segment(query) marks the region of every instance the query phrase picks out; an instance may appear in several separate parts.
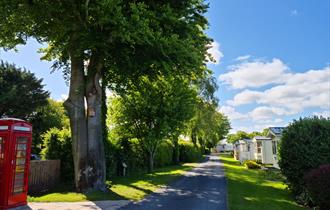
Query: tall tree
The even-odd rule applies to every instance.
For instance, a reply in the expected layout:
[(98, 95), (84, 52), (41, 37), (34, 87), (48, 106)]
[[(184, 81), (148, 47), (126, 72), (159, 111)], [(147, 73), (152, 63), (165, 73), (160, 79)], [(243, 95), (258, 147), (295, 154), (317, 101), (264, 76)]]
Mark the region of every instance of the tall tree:
[(210, 148), (214, 147), (218, 142), (226, 136), (229, 131), (230, 127), (230, 123), (227, 117), (222, 114), (216, 110), (217, 104), (208, 102), (200, 98), (200, 100), (196, 107), (196, 113), (194, 117), (189, 124), (189, 131), (192, 140), (194, 144), (199, 143), (204, 150), (206, 147)]
[(43, 90), (44, 85), (42, 83), (42, 79), (38, 79), (34, 74), (24, 69), (18, 68), (12, 64), (5, 63), (1, 60), (0, 65), (0, 118), (5, 116), (19, 118), (27, 120), (31, 119), (35, 114), (38, 109), (47, 104), (47, 99), (49, 95), (48, 91)]
[(117, 114), (115, 117), (116, 126), (123, 127), (121, 131), (126, 130), (132, 138), (138, 138), (144, 149), (148, 158), (148, 167), (149, 171), (153, 171), (154, 159), (157, 149), (161, 142), (167, 138), (175, 136), (182, 130), (185, 124), (193, 115), (193, 106), (196, 95), (195, 90), (191, 89), (187, 81), (174, 77), (158, 77), (155, 81), (146, 77), (139, 78), (139, 84), (135, 85), (136, 90), (132, 90), (118, 99), (117, 104)]
[[(69, 117), (72, 135), (74, 158), (75, 184), (78, 191), (93, 189), (105, 190), (105, 162), (103, 145), (102, 118), (102, 111), (101, 107), (103, 94), (100, 82), (105, 77), (111, 87), (116, 90), (122, 90), (130, 87), (130, 81), (142, 75), (150, 75), (157, 76), (161, 72), (165, 74), (188, 74), (195, 78), (205, 74), (205, 64), (207, 47), (210, 41), (203, 32), (207, 25), (207, 21), (203, 15), (207, 7), (202, 0), (164, 1), (149, 0), (141, 1), (105, 0), (91, 1), (87, 0), (83, 1), (73, 0), (66, 1), (34, 0), (25, 1), (17, 0), (2, 0), (0, 4), (0, 46), (7, 48), (13, 48), (18, 44), (25, 43), (28, 37), (34, 37), (39, 41), (48, 43), (48, 47), (44, 51), (43, 59), (55, 60), (54, 68), (64, 68), (64, 75), (70, 79), (69, 97), (65, 102)], [(88, 103), (85, 108), (85, 99)]]
[(227, 137), (228, 142), (233, 143), (234, 143), (239, 140), (242, 139), (248, 139), (250, 138), (250, 134), (246, 133), (248, 132), (242, 131), (238, 131), (234, 134), (229, 134)]

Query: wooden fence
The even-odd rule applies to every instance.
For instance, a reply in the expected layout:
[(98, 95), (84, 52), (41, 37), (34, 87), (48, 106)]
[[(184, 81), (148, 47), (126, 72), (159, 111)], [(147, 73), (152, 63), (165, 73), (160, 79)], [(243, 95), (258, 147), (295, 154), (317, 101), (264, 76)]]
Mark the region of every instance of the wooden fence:
[(44, 192), (49, 190), (58, 184), (60, 180), (60, 160), (32, 160), (30, 165), (29, 184), (28, 191), (33, 194), (38, 193)]

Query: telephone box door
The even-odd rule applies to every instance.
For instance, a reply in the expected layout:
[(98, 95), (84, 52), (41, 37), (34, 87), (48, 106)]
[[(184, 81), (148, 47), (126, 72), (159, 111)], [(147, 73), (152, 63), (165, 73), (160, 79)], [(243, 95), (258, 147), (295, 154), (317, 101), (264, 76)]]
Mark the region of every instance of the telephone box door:
[(16, 204), (22, 201), (26, 201), (27, 193), (29, 166), (29, 159), (31, 140), (31, 136), (26, 134), (20, 133), (14, 133), (12, 141), (13, 145), (12, 145), (14, 149), (12, 155), (12, 160), (11, 174), (12, 180), (10, 180), (10, 188), (8, 198), (8, 205)]

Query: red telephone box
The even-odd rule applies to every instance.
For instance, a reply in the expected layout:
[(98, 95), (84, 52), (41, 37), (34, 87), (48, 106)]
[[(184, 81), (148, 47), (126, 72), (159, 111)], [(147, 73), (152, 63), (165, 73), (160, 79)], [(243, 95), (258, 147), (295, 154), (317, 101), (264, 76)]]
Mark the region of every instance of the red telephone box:
[(0, 119), (0, 209), (6, 209), (27, 204), (28, 178), (29, 172), (30, 156), (32, 137), (32, 126), (23, 120), (11, 118)]

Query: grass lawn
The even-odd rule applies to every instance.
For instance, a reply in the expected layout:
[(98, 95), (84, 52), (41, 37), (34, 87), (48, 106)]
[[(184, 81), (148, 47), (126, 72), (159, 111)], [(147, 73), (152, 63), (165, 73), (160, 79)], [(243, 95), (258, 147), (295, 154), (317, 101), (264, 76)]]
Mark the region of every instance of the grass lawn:
[(89, 201), (106, 200), (118, 200), (122, 199), (135, 200), (139, 200), (143, 198), (148, 194), (155, 192), (158, 188), (166, 185), (182, 174), (186, 171), (191, 169), (198, 164), (196, 163), (186, 163), (186, 164), (174, 166), (170, 166), (158, 169), (156, 169), (154, 173), (132, 176), (115, 178), (112, 182), (112, 185), (108, 193), (95, 192), (85, 193), (76, 193), (69, 190), (67, 186), (63, 186), (51, 193), (39, 196), (29, 196), (28, 199), (29, 202), (71, 202), (84, 201), (91, 200)]
[(225, 172), (228, 182), (228, 195), (229, 209), (232, 210), (301, 210), (306, 208), (298, 206), (294, 201), (290, 193), (286, 188), (287, 186), (281, 181), (279, 177), (273, 174), (270, 176), (263, 171), (259, 170), (248, 169), (241, 165), (229, 155), (221, 155), (221, 160), (224, 164), (225, 168)]

